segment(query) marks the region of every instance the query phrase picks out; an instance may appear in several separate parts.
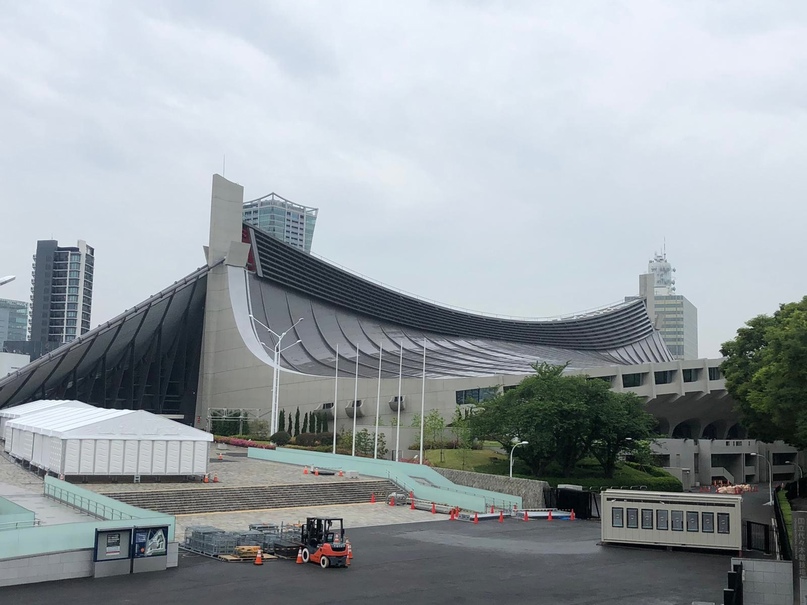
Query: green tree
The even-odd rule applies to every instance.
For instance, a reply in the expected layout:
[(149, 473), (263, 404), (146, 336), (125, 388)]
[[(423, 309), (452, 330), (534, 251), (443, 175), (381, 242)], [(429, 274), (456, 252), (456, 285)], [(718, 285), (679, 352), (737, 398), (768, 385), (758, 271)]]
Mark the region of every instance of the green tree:
[(727, 358), (721, 366), (728, 392), (737, 402), (743, 426), (748, 430), (749, 436), (768, 442), (782, 440), (799, 449), (807, 449), (807, 408), (804, 404), (807, 393), (807, 296), (799, 302), (782, 304), (773, 316), (761, 315), (749, 320), (744, 327), (738, 329), (736, 338), (721, 345), (721, 354)]
[(444, 462), (445, 458), (444, 451), (444, 442), (443, 435), (445, 428), (445, 420), (437, 410), (432, 410), (425, 416), (424, 425), (424, 431), (428, 437), (429, 448), (433, 449), (439, 447), (440, 449), (440, 462)]
[(377, 451), (377, 455), (378, 459), (384, 459), (388, 455), (389, 451), (386, 444), (386, 438), (384, 433), (379, 431), (378, 434)]
[(302, 433), (308, 433), (309, 431), (309, 415), (307, 412), (304, 414), (302, 428)]
[(295, 437), (300, 434), (300, 413), (299, 406), (296, 410), (295, 414), (294, 427), (294, 435)]
[(267, 440), (270, 436), (269, 431), (270, 429), (268, 421), (264, 420), (254, 420), (249, 423), (250, 429), (250, 436), (256, 440), (263, 441)]
[(285, 432), (286, 430), (285, 422), (286, 422), (285, 414), (285, 410), (280, 410), (278, 418), (278, 432)]
[(327, 413), (323, 411), (320, 414), (320, 432), (327, 433), (329, 432), (329, 425)]
[(374, 449), (374, 437), (366, 427), (360, 431), (356, 433), (356, 442), (355, 447), (357, 455), (365, 457), (372, 457)]
[(460, 406), (456, 406), (450, 427), (452, 433), (454, 438), (455, 447), (459, 450), (462, 468), (461, 470), (465, 470), (469, 452), (472, 448), (473, 442), (469, 416), (467, 415), (468, 409), (463, 410)]
[(609, 391), (599, 407), (592, 410), (593, 420), (590, 452), (598, 461), (602, 467), (606, 477), (611, 478), (616, 468), (616, 464), (620, 453), (636, 451), (643, 440), (648, 438), (656, 424), (656, 420), (644, 410), (643, 400), (637, 395), (629, 392), (619, 393)]

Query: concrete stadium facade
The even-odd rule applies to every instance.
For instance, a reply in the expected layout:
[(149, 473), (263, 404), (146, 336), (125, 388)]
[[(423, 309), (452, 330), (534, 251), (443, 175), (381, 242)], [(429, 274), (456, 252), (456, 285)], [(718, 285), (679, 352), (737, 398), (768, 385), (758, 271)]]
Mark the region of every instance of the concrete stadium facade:
[[(480, 400), (525, 378), (535, 361), (569, 365), (567, 371), (610, 380), (613, 389), (634, 391), (643, 396), (666, 438), (658, 440), (657, 453), (685, 483), (707, 483), (720, 476), (737, 482), (767, 480), (764, 464), (750, 452), (795, 459), (796, 451), (781, 444), (765, 445), (746, 439), (718, 370), (721, 360), (674, 361), (640, 299), (595, 311), (551, 320), (526, 320), (482, 315), (439, 305), (381, 286), (296, 249), (242, 221), (243, 188), (215, 174), (213, 178), (209, 245), (205, 247), (207, 265), (106, 324), (0, 380), (0, 408), (38, 398), (70, 397), (104, 407), (142, 409), (178, 418), (206, 430), (214, 414), (239, 410), (253, 418), (269, 418), (276, 382), (279, 408), (289, 413), (323, 410), (335, 421), (337, 430), (375, 430), (376, 412), (389, 449), (407, 450), (419, 434), (410, 426), (416, 414), (436, 410), (450, 420), (458, 404)], [(792, 478), (794, 466), (774, 465), (774, 478)], [(274, 358), (276, 335), (286, 333), (277, 362)], [(395, 440), (399, 407), (401, 418), (400, 443)]]

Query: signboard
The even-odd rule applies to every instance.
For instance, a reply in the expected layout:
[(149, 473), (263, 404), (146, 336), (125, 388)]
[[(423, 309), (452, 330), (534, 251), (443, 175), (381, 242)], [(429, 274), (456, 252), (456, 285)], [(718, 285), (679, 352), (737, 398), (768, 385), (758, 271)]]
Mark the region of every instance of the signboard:
[(797, 572), (800, 578), (807, 578), (807, 511), (792, 511), (793, 535), (793, 556)]
[(95, 552), (94, 561), (99, 562), (126, 559), (130, 558), (131, 528), (122, 528), (124, 529), (104, 530), (96, 530)]
[(140, 558), (146, 558), (156, 556), (166, 556), (168, 543), (168, 526), (160, 526), (162, 527), (135, 528), (134, 539), (134, 549), (133, 556), (135, 559)]

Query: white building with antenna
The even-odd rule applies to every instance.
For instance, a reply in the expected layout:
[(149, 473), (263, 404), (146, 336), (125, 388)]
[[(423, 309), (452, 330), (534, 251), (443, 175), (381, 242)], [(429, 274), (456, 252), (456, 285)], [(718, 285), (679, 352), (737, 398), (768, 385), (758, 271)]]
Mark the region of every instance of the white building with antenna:
[(647, 278), (640, 276), (640, 296), (647, 301), (648, 313), (654, 318), (656, 326), (669, 350), (676, 359), (687, 360), (698, 359), (698, 330), (697, 309), (686, 297), (676, 294), (675, 270), (666, 258), (666, 245), (661, 254), (657, 253), (649, 260)]

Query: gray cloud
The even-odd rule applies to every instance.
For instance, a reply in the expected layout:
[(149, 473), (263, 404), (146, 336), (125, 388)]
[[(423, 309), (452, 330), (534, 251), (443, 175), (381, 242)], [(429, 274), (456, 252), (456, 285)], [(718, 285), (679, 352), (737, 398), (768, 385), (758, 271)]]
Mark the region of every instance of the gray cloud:
[(591, 308), (633, 294), (648, 258), (666, 241), (681, 292), (699, 308), (702, 356), (712, 356), (746, 319), (804, 295), (805, 153), (804, 66), (807, 61), (807, 14), (800, 2), (771, 2), (762, 10), (747, 5), (664, 2), (580, 2), (541, 6), (528, 2), (286, 3), (193, 1), (153, 4), (25, 2), (11, 5), (0, 23), (0, 53), (14, 59), (0, 64), (1, 168), (5, 225), (0, 243), (1, 272), (22, 276), (2, 289), (1, 296), (26, 299), (34, 241), (53, 236), (66, 243), (85, 238), (98, 252), (93, 323), (106, 320), (202, 264), (201, 246), (206, 240), (211, 172), (220, 172), (226, 154), (226, 176), (245, 185), (247, 197), (273, 192), (321, 209), (314, 251), (359, 272), (435, 300), (494, 313), (543, 316)]

